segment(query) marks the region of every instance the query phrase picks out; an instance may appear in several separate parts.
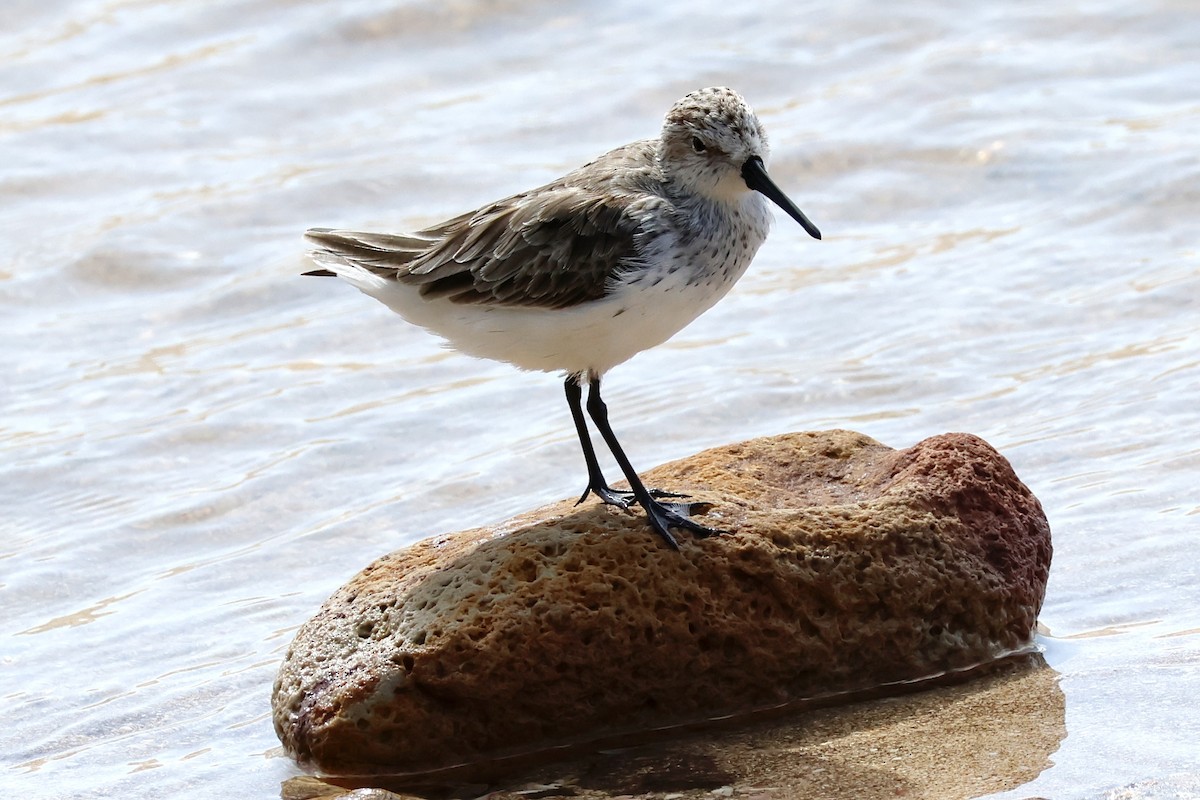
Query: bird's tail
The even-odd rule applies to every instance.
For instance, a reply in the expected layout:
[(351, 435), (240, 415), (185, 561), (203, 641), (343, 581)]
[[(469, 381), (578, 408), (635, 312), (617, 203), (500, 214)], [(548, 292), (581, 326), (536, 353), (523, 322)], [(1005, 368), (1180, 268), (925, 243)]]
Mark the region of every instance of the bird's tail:
[(406, 272), (408, 263), (427, 250), (435, 240), (419, 234), (407, 235), (381, 234), (321, 228), (314, 228), (306, 232), (305, 237), (313, 247), (308, 254), (321, 268), (302, 273), (307, 276), (341, 277), (362, 290), (380, 289)]

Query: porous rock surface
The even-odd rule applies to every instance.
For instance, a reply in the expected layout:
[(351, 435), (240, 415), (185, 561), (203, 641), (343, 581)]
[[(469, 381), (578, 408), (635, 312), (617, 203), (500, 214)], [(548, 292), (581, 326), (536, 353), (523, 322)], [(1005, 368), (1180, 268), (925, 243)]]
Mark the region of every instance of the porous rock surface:
[(714, 505), (700, 520), (730, 533), (701, 540), (680, 531), (681, 551), (671, 550), (648, 528), (640, 511), (562, 501), (498, 526), (431, 538), (376, 560), (336, 593), (298, 633), (281, 668), (272, 694), (275, 727), (288, 752), (329, 772), (419, 772), (512, 753), (777, 705), (794, 699), (912, 679), (979, 663), (1028, 644), (1042, 601), (1051, 557), (1050, 530), (1040, 504), (1000, 454), (976, 436), (946, 433), (899, 452), (853, 431), (784, 434), (716, 448), (646, 473), (647, 485), (689, 493)]

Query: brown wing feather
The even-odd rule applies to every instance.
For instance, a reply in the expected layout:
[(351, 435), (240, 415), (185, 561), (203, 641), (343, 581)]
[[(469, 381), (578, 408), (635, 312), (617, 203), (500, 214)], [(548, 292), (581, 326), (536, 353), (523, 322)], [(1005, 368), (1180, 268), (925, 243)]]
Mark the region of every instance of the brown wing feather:
[[(308, 236), (320, 249), (388, 278), (419, 287), (423, 297), (444, 297), (454, 302), (561, 308), (598, 299), (606, 294), (611, 278), (635, 258), (641, 225), (628, 210), (638, 191), (629, 186), (614, 187), (618, 175), (628, 177), (630, 170), (597, 172), (599, 162), (594, 162), (552, 184), (498, 202), (414, 234), (395, 235), (314, 229)], [(639, 142), (619, 149), (630, 165), (652, 169), (650, 143)]]
[(399, 281), (420, 286), (424, 297), (445, 297), (459, 303), (490, 303), (561, 308), (604, 297), (609, 280), (633, 254), (638, 225), (612, 198), (566, 189), (548, 196), (543, 194), (486, 208), (447, 230), (445, 239), (417, 257), (395, 275)]

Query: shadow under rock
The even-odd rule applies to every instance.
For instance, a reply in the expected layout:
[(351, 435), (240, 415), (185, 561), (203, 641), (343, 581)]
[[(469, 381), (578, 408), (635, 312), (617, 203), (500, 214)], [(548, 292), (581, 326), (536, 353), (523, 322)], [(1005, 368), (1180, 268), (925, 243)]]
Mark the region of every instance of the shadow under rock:
[(708, 797), (727, 786), (734, 796), (759, 800), (798, 797), (847, 798), (894, 798), (901, 795), (964, 799), (1018, 787), (1040, 775), (1065, 736), (1065, 700), (1055, 673), (1038, 653), (1004, 659), (968, 672), (879, 690), (873, 698), (826, 707), (803, 704), (673, 732), (673, 739), (573, 754), (568, 760), (520, 768), (485, 784), (469, 777), (414, 785), (412, 777), (302, 778), (283, 783), (284, 800), (314, 800), (341, 796), (349, 790), (371, 788), (370, 797), (380, 800), (401, 796), (435, 799), (485, 797), (491, 800), (569, 797), (591, 800), (607, 798)]

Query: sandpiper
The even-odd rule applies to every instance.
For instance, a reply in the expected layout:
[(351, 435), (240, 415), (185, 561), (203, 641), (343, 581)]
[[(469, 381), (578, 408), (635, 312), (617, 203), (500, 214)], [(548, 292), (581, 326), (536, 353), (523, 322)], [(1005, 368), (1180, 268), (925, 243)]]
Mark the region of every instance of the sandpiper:
[[(603, 374), (641, 351), (663, 343), (717, 302), (744, 273), (769, 231), (769, 197), (818, 240), (822, 234), (767, 175), (768, 144), (760, 121), (742, 97), (728, 88), (708, 88), (685, 95), (667, 113), (659, 137), (626, 144), (546, 185), (497, 201), (416, 233), (388, 234), (316, 228), (305, 234), (314, 247), (310, 254), (322, 268), (304, 274), (340, 277), (410, 321), (444, 338), (449, 347), (470, 355), (508, 362), (522, 369), (565, 373), (565, 393), (587, 466), (588, 484), (578, 502), (594, 493), (602, 502), (628, 509), (635, 502), (643, 508), (653, 529), (672, 547), (679, 548), (670, 528), (685, 529), (700, 537), (719, 532), (690, 519), (706, 504), (664, 501), (687, 496), (645, 488), (612, 431), (600, 389)], [(611, 489), (602, 474), (583, 413), (582, 395), (588, 385), (587, 411), (630, 485), (629, 491)]]

